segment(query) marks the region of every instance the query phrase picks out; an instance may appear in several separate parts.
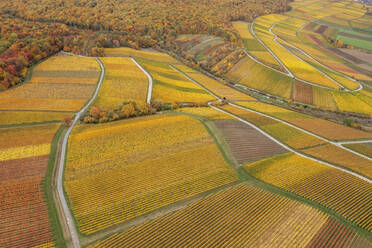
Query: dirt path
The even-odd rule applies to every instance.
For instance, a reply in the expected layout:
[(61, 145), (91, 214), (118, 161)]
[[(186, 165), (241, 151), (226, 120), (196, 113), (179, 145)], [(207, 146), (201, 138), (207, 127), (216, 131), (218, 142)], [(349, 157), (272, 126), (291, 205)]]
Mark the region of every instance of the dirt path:
[(147, 76), (148, 80), (148, 84), (149, 82), (148, 88), (146, 101), (149, 105), (151, 100), (152, 95), (153, 85), (153, 81), (151, 76), (137, 61), (133, 58), (130, 59), (144, 72), (144, 74)]
[(72, 125), (68, 129), (64, 136), (61, 137), (62, 144), (60, 148), (60, 153), (59, 160), (57, 163), (58, 166), (56, 175), (57, 185), (58, 199), (56, 199), (59, 206), (58, 206), (63, 212), (65, 222), (67, 225), (71, 238), (72, 246), (76, 248), (80, 248), (80, 243), (78, 233), (74, 221), (73, 217), (66, 200), (63, 189), (63, 178), (64, 168), (66, 157), (65, 159), (67, 149), (68, 139), (71, 132), (73, 128), (79, 120), (81, 116), (87, 109), (94, 100), (98, 94), (100, 88), (104, 78), (105, 70), (103, 64), (97, 57), (96, 59), (99, 64), (101, 68), (101, 72), (97, 86), (95, 91), (92, 97), (84, 107), (80, 111), (76, 113)]
[[(268, 47), (266, 45), (255, 33), (254, 30), (253, 26), (254, 28), (255, 19), (250, 26), (250, 29), (251, 33), (257, 41), (259, 41), (265, 48), (280, 64), (287, 72), (286, 76), (287, 75), (293, 78), (294, 78), (294, 76), (291, 72), (281, 60), (281, 59), (277, 57), (275, 53)], [(275, 36), (274, 39), (275, 41)]]
[[(58, 164), (61, 158), (61, 150), (63, 142), (63, 140), (59, 139), (57, 147), (57, 151), (54, 169), (53, 172), (52, 186), (53, 192), (53, 197), (56, 203), (57, 203), (56, 206), (63, 233), (63, 237), (65, 238), (67, 247), (71, 247), (71, 236), (69, 230), (63, 210), (61, 207), (60, 200), (57, 188), (57, 184)], [(62, 138), (65, 134), (66, 132), (66, 128), (61, 135)]]

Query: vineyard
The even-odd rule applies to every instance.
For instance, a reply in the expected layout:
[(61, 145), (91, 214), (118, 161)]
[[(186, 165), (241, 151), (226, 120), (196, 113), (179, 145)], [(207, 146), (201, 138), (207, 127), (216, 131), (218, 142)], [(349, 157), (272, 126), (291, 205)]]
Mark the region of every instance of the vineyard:
[(317, 202), (335, 211), (346, 218), (369, 231), (371, 231), (372, 227), (369, 220), (370, 208), (364, 203), (372, 200), (369, 193), (372, 189), (370, 183), (364, 181), (335, 169), (293, 154), (283, 154), (246, 165), (245, 168), (250, 174), (264, 181)]
[(219, 120), (214, 122), (217, 127), (219, 128), (226, 140), (234, 156), (241, 164), (249, 161), (253, 161), (258, 159), (276, 154), (287, 152), (288, 151), (276, 143), (266, 137), (254, 129), (250, 127), (243, 123), (236, 120)]
[(311, 147), (321, 145), (325, 143), (325, 141), (310, 135), (297, 129), (287, 125), (280, 122), (258, 114), (246, 110), (231, 106), (232, 105), (227, 105), (222, 107), (222, 109), (227, 111), (240, 117), (250, 122), (266, 132), (283, 143), (295, 149), (303, 149), (307, 147)]
[(266, 92), (272, 95), (278, 96), (289, 99), (291, 95), (291, 89), (293, 84), (292, 79), (278, 72), (272, 70), (260, 64), (255, 62), (248, 57), (243, 57), (225, 76), (226, 78), (234, 82), (256, 89)]
[(329, 144), (324, 145), (303, 150), (303, 152), (307, 154), (325, 161), (335, 164), (340, 165), (344, 167), (358, 172), (370, 178), (372, 177), (371, 160), (361, 157), (355, 154), (345, 150), (335, 145)]
[(148, 80), (145, 74), (141, 70), (130, 58), (118, 57), (108, 57), (101, 59), (106, 71), (104, 81), (94, 104), (103, 108), (114, 108), (125, 101), (146, 102), (146, 98), (148, 87)]
[(370, 143), (363, 143), (349, 144), (343, 145), (346, 147), (356, 151), (360, 153), (370, 157), (371, 159), (372, 157), (372, 142)]
[(5, 114), (0, 117), (0, 125), (18, 124), (34, 122), (40, 122), (57, 120), (60, 121), (62, 117), (72, 115), (72, 112), (79, 110), (93, 94), (100, 74), (100, 69), (98, 63), (92, 58), (86, 58), (74, 56), (54, 56), (37, 65), (33, 70), (30, 82), (10, 90), (2, 92), (0, 92), (0, 111)]
[(205, 88), (221, 98), (225, 97), (227, 99), (233, 101), (239, 101), (239, 100), (243, 101), (248, 101), (250, 100), (255, 101), (255, 99), (246, 94), (245, 94), (233, 89), (232, 88), (205, 75), (195, 70), (193, 70), (183, 65), (178, 65), (174, 67), (176, 68), (196, 82), (201, 85)]
[(1, 197), (0, 204), (0, 238), (0, 247), (31, 247), (41, 245), (52, 247), (54, 243), (51, 226), (49, 222), (48, 212), (41, 186), (48, 165), (50, 149), (50, 144), (56, 131), (59, 127), (58, 123), (49, 125), (43, 125), (24, 128), (16, 128), (2, 129), (0, 133), (0, 193)]
[(215, 98), (206, 92), (203, 88), (184, 76), (183, 74), (174, 69), (168, 64), (164, 63), (154, 62), (144, 60), (140, 60), (141, 65), (150, 73), (154, 81), (154, 85), (152, 97), (154, 99), (158, 99), (166, 103), (177, 102), (185, 102), (204, 103), (211, 100), (214, 100)]
[(371, 193), (372, 165), (372, 103), (371, 6), (354, 1), (273, 0), (147, 1), (126, 0), (118, 1), (105, 0), (95, 1), (12, 0), (0, 2), (0, 248), (161, 247), (244, 247), (363, 248), (372, 247)]
[(84, 125), (76, 127), (69, 142), (69, 150), (65, 176), (65, 183), (66, 191), (71, 203), (71, 207), (81, 232), (85, 234), (90, 234), (147, 213), (156, 209), (208, 190), (230, 183), (236, 180), (235, 174), (227, 165), (208, 133), (200, 122), (190, 117), (174, 115), (159, 115), (148, 117), (142, 117), (138, 120), (131, 120), (88, 127)]
[(177, 110), (177, 112), (186, 113), (184, 114), (189, 114), (204, 118), (208, 120), (212, 120), (229, 119), (234, 119), (230, 116), (213, 109), (209, 107), (200, 107), (198, 108), (181, 108)]
[(289, 110), (273, 105), (258, 102), (254, 103), (244, 102), (236, 102), (241, 106), (275, 117), (282, 120), (318, 135), (330, 140), (342, 140), (365, 139), (372, 139), (372, 134), (364, 132), (351, 128), (336, 123), (297, 112)]
[(333, 244), (339, 247), (369, 246), (370, 242), (342, 225), (331, 217), (313, 208), (271, 193), (256, 189), (250, 186), (242, 184), (208, 197), (177, 212), (128, 230), (123, 233), (116, 233), (104, 240), (98, 242), (90, 247), (107, 247), (127, 245), (134, 247), (157, 247), (174, 246), (183, 247), (188, 246), (197, 247), (201, 246), (222, 247), (230, 246), (239, 247), (312, 247), (318, 245), (317, 247), (328, 247)]

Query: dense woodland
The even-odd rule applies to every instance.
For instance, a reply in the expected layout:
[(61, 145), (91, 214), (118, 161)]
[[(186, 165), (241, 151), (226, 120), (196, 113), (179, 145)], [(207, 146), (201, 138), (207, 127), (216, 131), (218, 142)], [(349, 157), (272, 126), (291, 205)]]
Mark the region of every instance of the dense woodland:
[(69, 52), (94, 56), (103, 56), (103, 47), (111, 47), (126, 46), (135, 48), (150, 47), (169, 49), (174, 46), (176, 37), (181, 34), (213, 34), (233, 43), (237, 41), (237, 37), (233, 34), (230, 21), (239, 20), (251, 21), (255, 17), (266, 13), (281, 12), (287, 8), (286, 0), (211, 0), (207, 1), (189, 0), (146, 0), (142, 1), (132, 0), (14, 0), (10, 1), (0, 1), (0, 90), (6, 89), (23, 81), (27, 73), (27, 68), (41, 60), (61, 50)]

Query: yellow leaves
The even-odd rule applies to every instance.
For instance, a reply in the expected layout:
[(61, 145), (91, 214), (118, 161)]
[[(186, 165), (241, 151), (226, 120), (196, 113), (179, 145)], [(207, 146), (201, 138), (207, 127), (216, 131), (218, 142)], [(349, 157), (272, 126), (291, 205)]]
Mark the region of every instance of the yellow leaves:
[(228, 115), (216, 110), (209, 107), (200, 107), (196, 108), (181, 108), (177, 110), (177, 112), (186, 113), (200, 116), (205, 117), (211, 120), (224, 119), (232, 119), (234, 118), (229, 115)]
[(13, 159), (25, 158), (29, 157), (38, 156), (49, 154), (50, 150), (50, 144), (40, 144), (42, 145), (24, 146), (19, 147), (4, 149), (0, 150), (0, 161), (8, 160)]
[(148, 80), (146, 76), (134, 62), (129, 58), (117, 57), (101, 59), (105, 67), (106, 72), (103, 83), (101, 87), (97, 98), (94, 104), (104, 108), (116, 108), (120, 104), (126, 101), (145, 102), (148, 88)]
[[(317, 162), (313, 161), (292, 153), (287, 153), (268, 158), (251, 163), (244, 166), (247, 171), (251, 173), (256, 177), (266, 182), (273, 183), (278, 186), (284, 188), (289, 187), (318, 174), (329, 169), (325, 166)], [(288, 179), (283, 181), (283, 174)]]
[(277, 139), (291, 147), (297, 149), (302, 149), (308, 147), (309, 147), (318, 145), (326, 143), (324, 141), (308, 134), (299, 130), (282, 123), (275, 123), (277, 124), (272, 124), (261, 126), (262, 129)]
[(208, 93), (201, 87), (195, 83), (188, 79), (181, 73), (177, 71), (172, 68), (167, 64), (163, 63), (158, 63), (147, 61), (142, 61), (141, 63), (145, 68), (152, 76), (154, 80), (154, 86), (153, 90), (152, 99), (159, 99), (166, 103), (175, 102), (205, 102), (216, 99)]
[(370, 99), (368, 103), (368, 96), (364, 102), (361, 97), (365, 97), (367, 96), (359, 95), (347, 92), (342, 92), (334, 91), (332, 92), (335, 101), (339, 110), (344, 111), (359, 113), (370, 115), (372, 114), (372, 99), (371, 101)]
[(72, 113), (62, 112), (45, 112), (23, 111), (0, 111), (0, 125), (10, 125), (28, 123), (38, 122), (55, 121), (61, 121), (64, 117), (68, 116), (72, 116)]
[[(77, 111), (82, 107), (91, 96), (95, 88), (95, 84), (97, 83), (100, 69), (97, 61), (93, 58), (89, 58), (73, 56), (54, 56), (36, 66), (33, 72), (34, 77), (32, 78), (30, 83), (22, 85), (10, 91), (0, 92), (0, 110), (15, 110), (70, 111)], [(39, 122), (36, 118), (34, 122)]]
[(222, 83), (217, 81), (212, 78), (205, 75), (197, 71), (182, 65), (179, 65), (175, 67), (188, 75), (190, 77), (218, 96), (222, 98), (223, 97), (227, 98), (229, 100), (255, 100), (254, 98), (249, 96), (249, 95), (242, 93)]
[(251, 34), (249, 30), (249, 23), (236, 21), (234, 22), (232, 22), (232, 24), (235, 30), (237, 30), (242, 39), (247, 39), (254, 39), (254, 38)]
[(95, 60), (94, 58), (83, 57), (73, 56), (54, 56), (39, 64), (35, 69), (37, 72), (37, 70), (48, 71), (48, 70), (52, 71), (56, 70), (63, 71), (100, 71), (100, 68), (98, 64)]
[(54, 242), (47, 242), (49, 243), (40, 244), (42, 245), (33, 246), (32, 248), (51, 248), (55, 247), (54, 244)]
[(65, 185), (73, 210), (81, 231), (87, 235), (130, 219), (182, 199), (236, 180), (236, 174), (230, 169), (203, 125), (197, 120), (187, 116), (158, 114), (160, 115), (141, 117), (97, 125), (80, 125), (75, 128), (69, 141), (68, 154), (65, 176)]
[(121, 48), (107, 48), (104, 50), (106, 56), (127, 56), (144, 59), (148, 59), (154, 61), (165, 63), (178, 63), (178, 61), (171, 57), (167, 54), (155, 51), (153, 52), (141, 50), (137, 50), (129, 48), (123, 48), (125, 47)]

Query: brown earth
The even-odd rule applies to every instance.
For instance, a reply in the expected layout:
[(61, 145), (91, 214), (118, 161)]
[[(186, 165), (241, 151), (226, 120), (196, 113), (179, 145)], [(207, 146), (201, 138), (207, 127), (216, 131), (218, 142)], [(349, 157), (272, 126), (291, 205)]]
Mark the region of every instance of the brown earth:
[(365, 62), (356, 57), (347, 53), (346, 53), (340, 49), (336, 48), (330, 48), (327, 50), (332, 50), (330, 51), (337, 55), (338, 55), (343, 58), (352, 62), (358, 64), (364, 63)]
[(221, 132), (225, 138), (233, 154), (239, 163), (244, 163), (277, 154), (288, 152), (287, 150), (278, 144), (268, 138), (256, 130), (244, 123), (236, 120), (217, 120), (213, 122)]
[(321, 34), (325, 31), (328, 27), (324, 25), (320, 25), (315, 32)]
[(343, 48), (345, 49), (337, 49), (352, 56), (356, 57), (361, 60), (362, 60), (367, 63), (372, 63), (372, 54), (363, 52), (353, 49), (347, 49)]
[(300, 102), (309, 104), (313, 104), (313, 95), (312, 86), (298, 81), (296, 81), (294, 87), (294, 92), (293, 96), (294, 100)]

